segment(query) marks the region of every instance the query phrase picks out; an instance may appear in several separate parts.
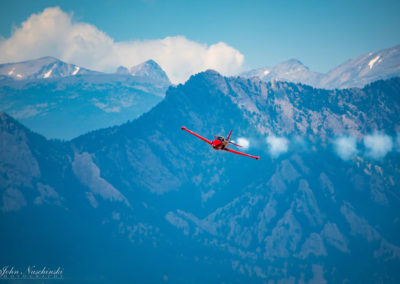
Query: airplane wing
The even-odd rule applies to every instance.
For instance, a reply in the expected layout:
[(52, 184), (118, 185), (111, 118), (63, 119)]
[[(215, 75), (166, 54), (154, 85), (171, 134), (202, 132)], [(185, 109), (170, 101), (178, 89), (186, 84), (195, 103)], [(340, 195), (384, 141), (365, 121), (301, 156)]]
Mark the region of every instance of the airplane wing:
[(248, 154), (233, 150), (225, 148), (226, 149), (222, 149), (228, 152), (230, 152), (241, 155), (253, 158), (257, 160), (259, 160), (259, 157), (257, 156), (253, 156)]
[(195, 136), (208, 143), (208, 144), (212, 144), (213, 143), (209, 140), (208, 140), (205, 138), (189, 130), (185, 127), (181, 127), (181, 129), (186, 131)]

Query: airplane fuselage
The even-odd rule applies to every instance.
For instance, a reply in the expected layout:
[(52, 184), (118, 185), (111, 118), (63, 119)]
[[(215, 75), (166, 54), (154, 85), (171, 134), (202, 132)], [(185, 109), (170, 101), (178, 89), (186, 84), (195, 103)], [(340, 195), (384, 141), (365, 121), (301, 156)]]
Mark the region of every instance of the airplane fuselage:
[(224, 138), (220, 137), (217, 137), (219, 138), (213, 140), (211, 145), (214, 150), (221, 150), (225, 149), (228, 145), (228, 143)]

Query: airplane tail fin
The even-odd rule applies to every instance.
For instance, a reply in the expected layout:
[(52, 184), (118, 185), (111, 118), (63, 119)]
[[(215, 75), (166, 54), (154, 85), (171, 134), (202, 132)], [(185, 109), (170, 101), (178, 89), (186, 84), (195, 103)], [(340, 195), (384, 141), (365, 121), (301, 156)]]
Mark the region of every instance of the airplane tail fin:
[(230, 132), (226, 139), (226, 141), (228, 141), (229, 142), (231, 134), (232, 134), (232, 130), (230, 130)]

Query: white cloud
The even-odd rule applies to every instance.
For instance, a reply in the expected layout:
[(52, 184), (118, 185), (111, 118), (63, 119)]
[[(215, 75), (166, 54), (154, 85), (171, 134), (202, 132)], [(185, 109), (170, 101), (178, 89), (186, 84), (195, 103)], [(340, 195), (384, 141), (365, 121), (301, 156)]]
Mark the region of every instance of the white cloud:
[(364, 139), (364, 144), (367, 150), (367, 155), (373, 158), (378, 159), (383, 158), (386, 154), (392, 150), (393, 146), (393, 142), (391, 137), (387, 135), (377, 133), (373, 133), (375, 134), (365, 136)]
[(240, 137), (242, 138), (238, 138), (237, 144), (241, 145), (243, 148), (248, 149), (250, 145), (250, 143), (248, 139), (244, 138)]
[(357, 154), (358, 150), (357, 151), (356, 139), (353, 137), (339, 137), (334, 141), (336, 153), (344, 160), (348, 160), (350, 159)]
[(117, 67), (121, 65), (128, 67), (133, 66), (151, 58), (161, 65), (173, 83), (184, 82), (191, 75), (209, 69), (213, 69), (225, 75), (232, 75), (238, 72), (243, 63), (244, 57), (239, 51), (222, 42), (217, 43), (210, 46), (186, 39), (184, 36), (175, 36), (152, 40), (117, 42), (105, 33), (90, 24), (74, 21), (72, 14), (67, 14), (57, 7), (45, 8), (42, 13), (33, 14), (14, 31), (10, 38), (0, 40), (0, 63), (13, 62), (37, 58), (45, 56), (53, 56), (70, 63), (95, 70), (107, 72), (114, 72)]
[(288, 139), (284, 138), (285, 137), (268, 136), (266, 140), (269, 146), (269, 150), (270, 154), (274, 157), (277, 157), (282, 154), (286, 152), (287, 152), (289, 143)]

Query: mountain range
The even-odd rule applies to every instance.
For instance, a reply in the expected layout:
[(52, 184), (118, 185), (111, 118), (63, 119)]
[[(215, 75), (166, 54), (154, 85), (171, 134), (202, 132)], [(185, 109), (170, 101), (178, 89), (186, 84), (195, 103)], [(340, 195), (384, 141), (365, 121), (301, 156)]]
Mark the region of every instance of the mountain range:
[(114, 74), (109, 74), (88, 70), (75, 65), (66, 63), (51, 57), (45, 57), (39, 59), (17, 63), (0, 65), (0, 72), (3, 76), (0, 80), (0, 110), (8, 113), (33, 130), (49, 138), (70, 139), (93, 130), (120, 124), (136, 118), (162, 100), (170, 83), (165, 73), (158, 64), (153, 61), (147, 61), (133, 68), (131, 73), (122, 74), (118, 72)]
[(69, 64), (61, 61), (53, 57), (47, 56), (48, 57), (43, 57), (36, 60), (32, 60), (15, 63), (0, 64), (0, 74), (17, 80), (56, 78), (79, 75), (88, 74), (98, 74), (99, 72), (89, 70), (78, 66), (73, 64)]
[[(149, 111), (134, 120), (121, 125), (93, 131), (69, 141), (48, 140), (30, 130), (5, 113), (0, 114), (1, 217), (2, 229), (0, 247), (5, 263), (23, 265), (33, 262), (64, 267), (66, 281), (88, 283), (164, 282), (181, 283), (397, 283), (400, 279), (398, 268), (400, 262), (399, 197), (400, 167), (399, 152), (392, 151), (380, 158), (371, 157), (362, 147), (365, 136), (378, 131), (395, 137), (399, 130), (400, 104), (400, 78), (377, 81), (362, 88), (325, 90), (288, 82), (266, 82), (258, 78), (226, 77), (210, 70), (191, 77), (185, 84), (169, 88), (164, 99)], [(226, 135), (232, 127), (234, 138), (245, 137), (250, 141), (249, 153), (261, 155), (258, 161), (224, 152), (212, 151), (206, 143), (180, 130), (182, 124), (208, 138), (214, 135)], [(349, 159), (343, 160), (336, 154), (334, 146), (336, 139), (342, 136), (355, 138), (359, 149)], [(285, 137), (290, 145), (279, 155), (272, 155), (266, 137)]]
[(311, 71), (302, 63), (295, 59), (291, 59), (275, 66), (271, 68), (268, 67), (256, 69), (241, 73), (240, 76), (247, 77), (257, 77), (265, 81), (277, 80), (280, 81), (286, 81), (305, 84), (318, 88), (331, 89), (339, 88), (362, 87), (369, 83), (377, 80), (390, 78), (400, 76), (400, 44), (391, 48), (369, 53), (347, 61), (331, 70), (325, 74)]
[[(122, 124), (139, 116), (149, 110), (162, 100), (166, 91), (171, 84), (164, 70), (153, 59), (132, 67), (119, 66), (114, 74), (110, 74), (89, 70), (73, 64), (66, 63), (52, 57), (44, 57), (34, 60), (0, 65), (0, 111), (4, 111), (31, 129), (49, 138), (55, 138), (69, 140), (93, 130)], [(355, 87), (361, 87), (373, 81), (400, 75), (400, 45), (395, 47), (364, 55), (344, 63), (325, 74), (311, 71), (298, 60), (292, 59), (277, 65), (272, 68), (259, 68), (239, 75), (246, 78), (257, 77), (264, 81), (285, 81), (305, 84), (319, 88), (329, 89)]]

